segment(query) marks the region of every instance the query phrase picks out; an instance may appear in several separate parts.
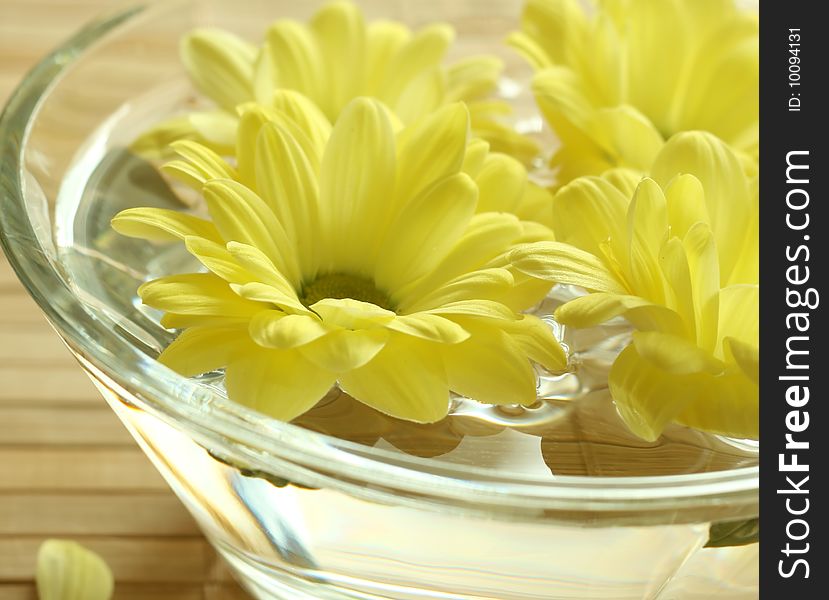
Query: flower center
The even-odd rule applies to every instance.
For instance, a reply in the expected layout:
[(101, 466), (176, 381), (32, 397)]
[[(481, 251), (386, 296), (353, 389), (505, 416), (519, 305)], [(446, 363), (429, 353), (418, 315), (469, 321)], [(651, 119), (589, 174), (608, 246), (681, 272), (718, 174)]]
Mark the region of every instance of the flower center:
[(320, 276), (310, 284), (303, 286), (302, 294), (300, 298), (302, 304), (308, 307), (325, 298), (340, 299), (348, 298), (374, 304), (384, 309), (394, 311), (388, 295), (377, 289), (373, 281), (362, 277), (338, 273), (333, 273)]

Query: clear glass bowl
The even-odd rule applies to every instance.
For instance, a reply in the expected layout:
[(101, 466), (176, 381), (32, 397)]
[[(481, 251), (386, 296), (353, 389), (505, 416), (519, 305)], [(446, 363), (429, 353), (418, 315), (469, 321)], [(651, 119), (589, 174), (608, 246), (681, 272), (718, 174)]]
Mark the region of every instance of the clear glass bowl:
[[(567, 340), (573, 349), (585, 344), (581, 372), (547, 380), (547, 401), (516, 416), (508, 410), (463, 414), (470, 405), (457, 404), (450, 431), (420, 430), (384, 444), (370, 430), (350, 431), (355, 419), (324, 420), (326, 409), (348, 400), (330, 398), (301, 426), (278, 422), (227, 401), (217, 375), (185, 380), (152, 358), (172, 337), (135, 298), (136, 285), (147, 278), (192, 266), (180, 251), (121, 238), (107, 227), (112, 214), (128, 206), (178, 203), (155, 169), (124, 149), (147, 125), (199, 103), (178, 59), (178, 39), (194, 26), (215, 24), (255, 39), (275, 17), (309, 17), (316, 4), (286, 0), (235, 2), (175, 1), (140, 6), (90, 24), (39, 64), (15, 92), (0, 120), (0, 227), (3, 246), (20, 278), (108, 402), (252, 594), (258, 598), (614, 599), (756, 598), (757, 594), (757, 544), (706, 546), (710, 538), (726, 537), (725, 543), (746, 542), (758, 510), (756, 446), (673, 428), (656, 444), (645, 444), (624, 433), (605, 390), (584, 387), (590, 370), (617, 350), (620, 332), (612, 327)], [(455, 54), (490, 52), (502, 56), (507, 67), (501, 93), (514, 96), (516, 125), (543, 138), (545, 134), (525, 88), (529, 74), (519, 58), (500, 43), (517, 24), (519, 2), (452, 2), (436, 0), (361, 1), (367, 16), (399, 19), (414, 27), (437, 19), (451, 22), (459, 32)], [(534, 435), (533, 426), (557, 423)], [(581, 398), (563, 409), (568, 394)]]

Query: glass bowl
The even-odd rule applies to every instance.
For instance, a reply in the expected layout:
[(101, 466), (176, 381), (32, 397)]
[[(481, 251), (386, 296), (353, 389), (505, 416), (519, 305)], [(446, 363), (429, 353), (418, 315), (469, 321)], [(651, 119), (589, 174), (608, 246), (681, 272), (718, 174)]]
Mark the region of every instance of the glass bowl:
[[(109, 229), (109, 218), (125, 207), (179, 202), (153, 167), (125, 149), (148, 125), (200, 103), (178, 59), (178, 39), (195, 26), (219, 25), (255, 40), (275, 17), (308, 18), (316, 4), (289, 0), (217, 2), (183, 1), (139, 5), (91, 23), (36, 66), (11, 98), (0, 120), (0, 225), (3, 247), (20, 279), (111, 406), (248, 590), (257, 598), (534, 599), (753, 598), (757, 596), (757, 544), (753, 542), (758, 507), (756, 446), (675, 428), (653, 445), (623, 434), (605, 390), (585, 388), (587, 370), (548, 381), (550, 401), (516, 415), (508, 409), (471, 415), (457, 409), (448, 447), (430, 446), (422, 433), (385, 443), (363, 431), (348, 435), (354, 421), (307, 418), (303, 426), (278, 422), (226, 400), (217, 375), (185, 380), (153, 359), (173, 337), (135, 297), (136, 284), (169, 269), (179, 270), (186, 259), (167, 248), (124, 239)], [(377, 1), (360, 2), (368, 17), (396, 18), (414, 27), (436, 20), (452, 22), (458, 33), (455, 54), (490, 52), (503, 57), (506, 67), (501, 93), (515, 102), (515, 126), (549, 141), (525, 88), (530, 73), (501, 40), (518, 25), (519, 2)], [(611, 327), (567, 343), (592, 345), (594, 360), (618, 349), (619, 332)], [(519, 436), (543, 420), (565, 424), (552, 434)], [(321, 415), (347, 402), (334, 393), (321, 404)], [(574, 384), (581, 398), (568, 406), (565, 399)], [(527, 455), (535, 458), (533, 465), (515, 468)]]

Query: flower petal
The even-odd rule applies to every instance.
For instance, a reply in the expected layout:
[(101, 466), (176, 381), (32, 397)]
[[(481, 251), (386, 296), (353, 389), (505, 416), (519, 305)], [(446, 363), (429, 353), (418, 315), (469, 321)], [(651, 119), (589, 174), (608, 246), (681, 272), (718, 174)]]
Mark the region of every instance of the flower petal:
[(316, 248), (314, 240), (319, 221), (319, 193), (317, 177), (309, 160), (296, 140), (285, 128), (273, 123), (266, 123), (261, 129), (258, 137), (255, 164), (257, 189), (285, 229), (303, 266), (303, 276), (307, 279), (316, 275)]
[(203, 194), (214, 222), (225, 240), (244, 243), (261, 250), (284, 276), (296, 286), (300, 280), (299, 269), (296, 262), (296, 252), (283, 228), (265, 202), (249, 189), (240, 183), (229, 180), (214, 180), (205, 184)]
[(429, 314), (444, 315), (477, 317), (479, 318), (510, 321), (518, 320), (521, 317), (511, 309), (503, 304), (494, 301), (479, 299), (472, 300), (462, 300), (448, 303), (425, 312)]
[(321, 267), (324, 271), (336, 262), (338, 270), (361, 273), (376, 251), (377, 232), (385, 230), (390, 216), (389, 196), (395, 185), (395, 147), (391, 124), (384, 108), (375, 101), (359, 97), (347, 106), (335, 125), (323, 158), (320, 179), (320, 213), (321, 229), (319, 239), (326, 240), (327, 244), (319, 249), (322, 255)]
[(78, 544), (67, 540), (48, 539), (41, 544), (38, 553), (35, 579), (38, 599), (43, 600), (108, 600), (112, 597), (114, 585), (113, 575), (109, 567), (100, 556)]
[(391, 322), (395, 317), (395, 313), (371, 303), (347, 298), (324, 298), (309, 307), (320, 316), (327, 325), (333, 325), (349, 329), (367, 329), (381, 327)]
[(465, 319), (460, 324), (472, 334), (470, 339), (460, 344), (443, 346), (441, 350), (445, 365), (450, 388), (454, 392), (479, 401), (491, 404), (531, 404), (536, 401), (537, 378), (526, 354), (515, 340), (499, 327), (490, 327), (473, 322), (469, 319)]
[(211, 273), (195, 273), (170, 276), (150, 281), (139, 287), (138, 293), (144, 303), (160, 310), (187, 315), (201, 315), (227, 317), (248, 317), (265, 308), (262, 304), (238, 297), (223, 279)]
[(710, 354), (687, 340), (680, 337), (655, 331), (635, 332), (633, 336), (634, 344), (639, 355), (661, 370), (675, 374), (688, 374), (702, 372), (714, 375), (722, 373), (725, 365)]
[(307, 360), (297, 350), (273, 350), (251, 345), (247, 351), (236, 356), (227, 367), (225, 382), (229, 397), (234, 401), (281, 420), (290, 421), (310, 409), (328, 392), (335, 382), (336, 376)]
[(567, 356), (561, 344), (554, 334), (551, 326), (541, 319), (533, 315), (525, 314), (521, 320), (505, 323), (502, 327), (516, 343), (521, 350), (531, 359), (550, 371), (557, 372), (566, 369), (568, 361)]
[(289, 313), (302, 314), (308, 315), (312, 314), (297, 298), (293, 290), (285, 290), (282, 286), (278, 287), (260, 282), (251, 282), (240, 285), (238, 284), (230, 284), (230, 287), (239, 297), (255, 302), (274, 305)]
[(464, 161), (469, 123), (468, 109), (461, 103), (447, 105), (424, 117), (402, 130), (398, 137), (397, 144), (398, 165), (397, 202), (401, 208), (434, 183), (459, 172)]
[(249, 325), (250, 337), (261, 346), (270, 348), (285, 349), (302, 346), (320, 338), (331, 332), (332, 328), (322, 323), (319, 318), (313, 315), (291, 315), (280, 311), (268, 310), (259, 313), (252, 318)]
[(183, 240), (189, 236), (199, 237), (216, 242), (221, 242), (222, 238), (215, 226), (212, 222), (181, 212), (167, 209), (138, 207), (124, 210), (117, 214), (112, 221), (112, 225), (115, 230), (123, 235), (150, 240)]
[(334, 331), (325, 336), (298, 348), (304, 357), (328, 372), (343, 374), (363, 366), (374, 358), (383, 348), (389, 338), (389, 331), (383, 328), (376, 328), (368, 330), (349, 330), (343, 329)]
[(366, 77), (366, 28), (362, 13), (356, 5), (343, 1), (335, 1), (321, 8), (311, 19), (310, 27), (319, 51), (320, 61), (317, 66), (317, 71), (321, 74), (325, 92), (314, 98), (328, 117), (333, 121), (342, 108), (364, 88)]
[(408, 315), (399, 315), (385, 326), (389, 329), (404, 334), (430, 341), (447, 344), (454, 344), (462, 342), (469, 338), (469, 334), (458, 324), (446, 318), (433, 314), (416, 313)]
[(652, 169), (653, 178), (665, 187), (678, 174), (691, 173), (699, 180), (704, 190), (711, 229), (714, 233), (720, 262), (720, 280), (723, 285), (730, 283), (757, 283), (756, 275), (747, 274), (748, 280), (732, 281), (732, 273), (745, 254), (757, 255), (755, 209), (749, 184), (737, 157), (722, 141), (709, 134), (701, 132), (685, 132), (673, 136), (658, 155)]
[(565, 284), (580, 286), (592, 291), (625, 294), (625, 288), (607, 268), (600, 259), (589, 253), (572, 246), (558, 242), (537, 242), (518, 246), (509, 256), (511, 264), (520, 271), (534, 277)]
[(469, 176), (462, 172), (442, 180), (413, 200), (400, 214), (387, 232), (379, 254), (375, 278), (378, 286), (385, 289), (396, 290), (434, 269), (463, 235), (475, 210), (477, 199), (477, 188)]
[(209, 325), (189, 327), (178, 336), (157, 358), (160, 362), (183, 376), (189, 377), (212, 371), (227, 366), (234, 352), (250, 342), (247, 332), (247, 321), (239, 319), (235, 322), (216, 326)]
[(253, 97), (252, 81), (253, 77), (253, 65), (256, 54), (255, 48), (240, 38), (228, 32), (217, 29), (198, 29), (187, 35), (181, 44), (181, 58), (192, 80), (202, 92), (226, 110), (233, 111), (236, 105), (249, 100)]
[(475, 179), (480, 191), (477, 212), (514, 212), (524, 194), (527, 184), (527, 173), (522, 164), (513, 158), (504, 154), (490, 153), (487, 157), (481, 170)]
[(189, 252), (199, 260), (206, 268), (226, 281), (230, 283), (244, 284), (254, 280), (250, 274), (236, 262), (223, 244), (195, 236), (186, 236), (185, 241), (185, 246)]
[(268, 28), (264, 43), (255, 67), (254, 85), (257, 100), (265, 104), (269, 103), (275, 91), (280, 88), (296, 90), (312, 98), (319, 98), (322, 94), (320, 77), (322, 70), (320, 51), (308, 27), (301, 23), (286, 19), (281, 19)]
[(700, 374), (688, 375), (671, 375), (657, 368), (640, 357), (635, 347), (631, 345), (624, 349), (613, 364), (609, 376), (609, 385), (610, 391), (622, 417), (633, 433), (646, 440), (653, 441), (659, 437), (667, 424), (675, 419), (683, 409), (697, 394), (705, 376)]
[(600, 244), (609, 240), (616, 256), (621, 259), (625, 256), (624, 245), (626, 238), (624, 226), (630, 196), (626, 197), (610, 181), (597, 177), (581, 177), (561, 188), (553, 197), (552, 216), (556, 240), (568, 243), (597, 256), (601, 255)]
[(341, 375), (339, 381), (344, 391), (361, 402), (387, 415), (421, 423), (437, 422), (446, 416), (449, 406), (449, 389), (441, 356), (436, 345), (407, 335), (392, 333), (385, 347), (373, 360), (362, 367)]
[(459, 276), (436, 289), (422, 298), (404, 303), (399, 306), (400, 310), (407, 313), (435, 308), (455, 301), (481, 299), (498, 301), (509, 292), (514, 283), (514, 278), (508, 269), (500, 268), (492, 268), (474, 271)]

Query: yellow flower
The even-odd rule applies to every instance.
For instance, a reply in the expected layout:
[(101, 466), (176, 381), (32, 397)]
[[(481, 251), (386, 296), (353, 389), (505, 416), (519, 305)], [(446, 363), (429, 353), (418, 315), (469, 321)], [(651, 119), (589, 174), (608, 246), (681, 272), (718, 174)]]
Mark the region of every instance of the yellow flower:
[(523, 14), (522, 31), (514, 33), (509, 40), (537, 69), (533, 84), (537, 103), (562, 144), (551, 160), (561, 184), (581, 175), (598, 175), (610, 168), (627, 167), (646, 174), (665, 140), (680, 131), (701, 130), (713, 133), (731, 145), (740, 155), (747, 172), (755, 173), (758, 154), (758, 89), (759, 73), (757, 12), (737, 9), (733, 0), (599, 0), (594, 13), (587, 15), (577, 0), (528, 0)]
[(334, 122), (345, 106), (355, 97), (366, 96), (382, 100), (404, 123), (410, 123), (441, 106), (458, 101), (467, 103), (476, 135), (488, 141), (496, 151), (510, 153), (526, 163), (538, 153), (537, 144), (502, 123), (501, 117), (512, 110), (507, 103), (491, 98), (503, 65), (498, 57), (474, 55), (444, 68), (441, 64), (454, 38), (454, 31), (448, 24), (434, 24), (413, 32), (401, 23), (383, 20), (366, 23), (360, 10), (350, 2), (339, 1), (328, 4), (317, 12), (307, 24), (287, 19), (277, 20), (268, 30), (263, 44), (258, 48), (228, 32), (215, 29), (197, 29), (184, 39), (181, 48), (182, 59), (196, 87), (219, 106), (217, 110), (189, 114), (166, 122), (148, 132), (135, 143), (134, 148), (142, 153), (157, 153), (175, 139), (192, 139), (208, 145), (220, 152), (233, 150), (237, 105), (254, 100), (268, 106), (275, 90), (297, 90), (315, 102), (330, 121)]
[(447, 415), (450, 391), (487, 403), (534, 403), (537, 380), (531, 360), (555, 371), (565, 367), (565, 356), (549, 327), (536, 317), (520, 314), (544, 297), (550, 285), (514, 274), (508, 252), (529, 235), (514, 214), (475, 211), (486, 193), (466, 171), (474, 161), (467, 143), (469, 116), (464, 104), (451, 104), (399, 131), (387, 109), (374, 99), (357, 98), (345, 108), (329, 134), (325, 118), (302, 95), (280, 94), (281, 111), (248, 105), (241, 116), (235, 167), (210, 150), (191, 141), (176, 144), (182, 159), (168, 165), (168, 170), (201, 189), (211, 220), (160, 209), (140, 208), (123, 211), (112, 222), (122, 234), (150, 239), (179, 239), (210, 272), (169, 276), (143, 284), (139, 291), (144, 303), (166, 312), (162, 324), (185, 330), (161, 355), (159, 360), (185, 376), (225, 367), (228, 397), (287, 421), (307, 411), (336, 383), (352, 397), (384, 413), (411, 421), (434, 422)]
[(722, 434), (751, 438), (758, 437), (758, 226), (756, 181), (748, 180), (735, 154), (721, 141), (706, 133), (689, 132), (673, 136), (656, 158), (651, 177), (639, 182), (631, 199), (620, 190), (619, 181), (596, 177), (581, 177), (560, 190), (555, 197), (553, 211), (558, 242), (531, 243), (511, 253), (514, 266), (534, 276), (587, 288), (592, 293), (567, 303), (556, 311), (556, 318), (566, 325), (586, 328), (623, 315), (635, 329), (632, 342), (616, 360), (609, 375), (610, 390), (626, 422), (638, 436), (654, 440), (671, 421)]
[(112, 596), (114, 585), (112, 573), (104, 561), (95, 553), (72, 541), (49, 539), (40, 546), (37, 559), (36, 580), (39, 600), (107, 600)]

